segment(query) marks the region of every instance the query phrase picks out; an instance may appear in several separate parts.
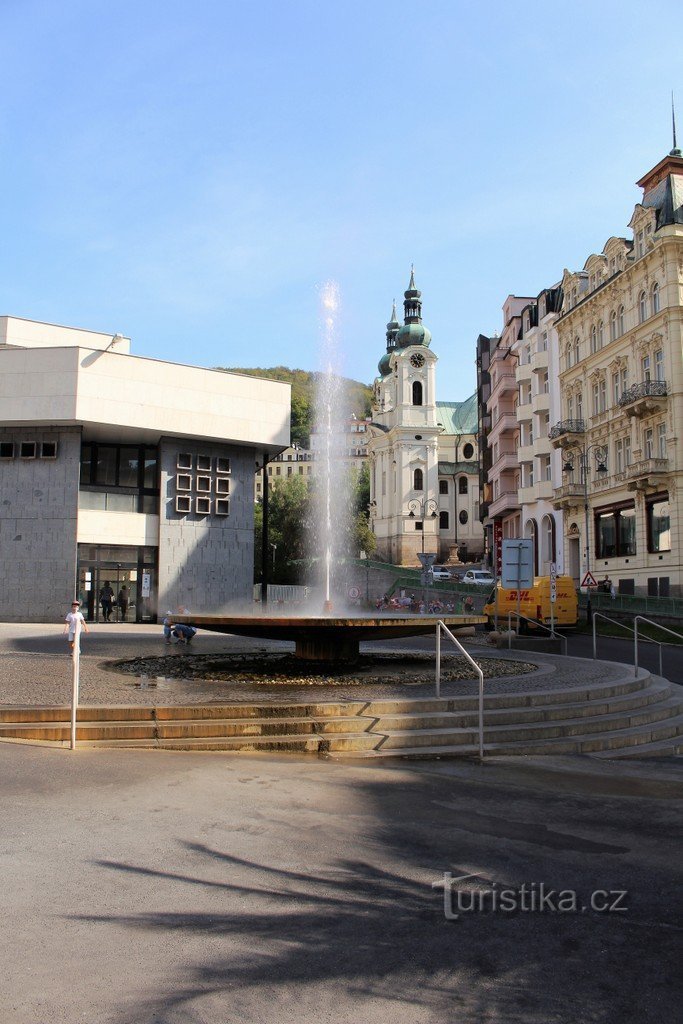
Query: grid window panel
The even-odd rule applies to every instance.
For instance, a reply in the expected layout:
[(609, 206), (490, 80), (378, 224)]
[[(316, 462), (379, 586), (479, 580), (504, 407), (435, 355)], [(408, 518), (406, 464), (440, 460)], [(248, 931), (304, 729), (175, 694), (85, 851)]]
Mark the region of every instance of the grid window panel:
[(216, 515), (223, 516), (229, 516), (230, 504), (229, 499), (217, 499), (215, 511)]
[(211, 456), (205, 455), (197, 455), (196, 463), (196, 467), (198, 471), (207, 472), (211, 471), (212, 460)]
[(191, 453), (179, 453), (177, 456), (177, 462), (176, 464), (178, 469), (185, 469), (187, 470), (192, 469), (193, 463), (193, 457)]
[(230, 483), (229, 479), (218, 477), (215, 483), (215, 489), (217, 495), (228, 495), (230, 492)]
[(231, 472), (230, 463), (230, 459), (226, 457), (217, 457), (216, 462), (216, 472), (220, 474), (228, 474)]
[(177, 495), (175, 503), (176, 512), (183, 514), (188, 514), (191, 510), (192, 499), (190, 495)]
[(206, 497), (197, 497), (195, 503), (195, 510), (197, 515), (209, 515), (211, 512), (211, 499)]
[(176, 491), (191, 491), (192, 487), (192, 478), (190, 474), (178, 474), (176, 477)]
[(196, 492), (206, 494), (211, 493), (212, 487), (212, 480), (210, 476), (204, 476), (198, 475), (196, 478)]

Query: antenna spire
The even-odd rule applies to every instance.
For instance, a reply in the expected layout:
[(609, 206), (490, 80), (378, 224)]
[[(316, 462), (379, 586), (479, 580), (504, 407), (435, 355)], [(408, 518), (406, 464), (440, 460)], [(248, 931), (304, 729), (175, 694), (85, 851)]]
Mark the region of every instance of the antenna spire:
[(675, 113), (674, 98), (674, 94), (672, 89), (671, 100), (672, 121), (673, 143), (673, 147), (669, 154), (670, 156), (679, 157), (682, 155), (681, 150), (677, 147), (676, 128)]

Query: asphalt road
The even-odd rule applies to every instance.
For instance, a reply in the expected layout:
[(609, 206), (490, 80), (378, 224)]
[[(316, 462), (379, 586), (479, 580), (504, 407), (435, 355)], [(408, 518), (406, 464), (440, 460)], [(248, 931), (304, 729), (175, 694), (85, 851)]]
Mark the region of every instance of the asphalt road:
[[(338, 1022), (377, 1024), (560, 1024), (670, 1021), (680, 1013), (680, 923), (675, 902), (680, 860), (675, 835), (683, 790), (680, 766), (667, 763), (608, 763), (585, 758), (508, 760), (485, 765), (451, 762), (386, 765), (158, 751), (65, 750), (0, 745), (0, 811), (2, 818), (3, 909), (0, 924), (2, 1024), (186, 1024)], [(450, 902), (444, 899), (444, 872), (467, 877), (454, 884)], [(517, 910), (502, 910), (493, 898), (504, 887)]]

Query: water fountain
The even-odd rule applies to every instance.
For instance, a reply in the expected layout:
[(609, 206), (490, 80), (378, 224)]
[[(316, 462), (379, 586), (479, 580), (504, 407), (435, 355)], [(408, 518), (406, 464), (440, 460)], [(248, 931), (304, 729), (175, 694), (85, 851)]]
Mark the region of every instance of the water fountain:
[(324, 590), (323, 614), (311, 616), (209, 615), (176, 616), (176, 622), (189, 622), (207, 631), (296, 642), (296, 658), (321, 663), (339, 662), (352, 663), (358, 660), (360, 641), (407, 637), (434, 633), (439, 619), (452, 628), (483, 623), (485, 618), (475, 615), (434, 615), (394, 614), (386, 616), (335, 615), (332, 594), (333, 566), (342, 554), (338, 549), (339, 539), (346, 536), (345, 519), (349, 512), (349, 491), (344, 464), (339, 447), (341, 438), (340, 428), (346, 413), (337, 350), (337, 337), (340, 300), (338, 284), (328, 281), (321, 289), (322, 349), (323, 370), (317, 396), (317, 432), (322, 441), (319, 464), (318, 518), (323, 527), (319, 543), (323, 558)]

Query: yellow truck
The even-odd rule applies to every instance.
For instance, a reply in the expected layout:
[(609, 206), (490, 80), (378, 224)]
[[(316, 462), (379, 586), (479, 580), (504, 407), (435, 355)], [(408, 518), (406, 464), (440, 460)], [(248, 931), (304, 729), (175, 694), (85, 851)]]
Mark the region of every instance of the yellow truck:
[[(535, 619), (549, 626), (551, 621), (550, 576), (535, 577), (533, 588), (521, 589), (519, 597), (519, 610), (517, 601), (517, 590), (505, 589), (498, 583), (498, 629), (507, 629), (508, 613), (512, 613), (510, 621), (513, 628), (516, 624), (516, 612), (531, 619)], [(562, 575), (556, 577), (556, 600), (553, 608), (554, 626), (563, 628), (576, 627), (578, 619), (578, 600), (574, 582), (571, 576)], [(488, 628), (494, 628), (495, 614), (495, 588), (488, 597), (481, 614), (488, 616)], [(520, 627), (522, 631), (531, 631), (537, 629), (533, 622), (521, 620)]]

